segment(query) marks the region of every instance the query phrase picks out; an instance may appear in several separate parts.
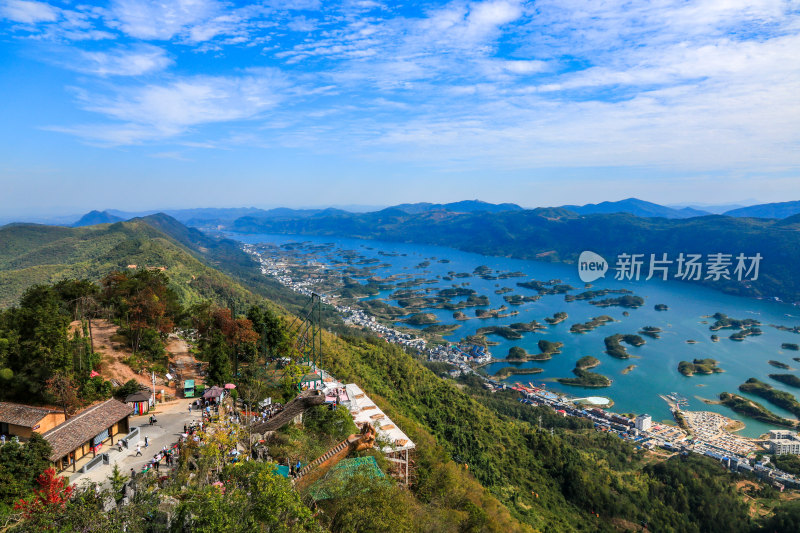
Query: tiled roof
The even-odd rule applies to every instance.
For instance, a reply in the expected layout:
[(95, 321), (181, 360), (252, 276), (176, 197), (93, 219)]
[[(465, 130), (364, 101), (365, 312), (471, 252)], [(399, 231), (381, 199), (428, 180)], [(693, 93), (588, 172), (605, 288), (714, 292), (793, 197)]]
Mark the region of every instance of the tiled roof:
[(125, 400), (126, 403), (135, 402), (144, 402), (149, 401), (150, 397), (150, 392), (140, 391), (127, 396)]
[(50, 413), (56, 411), (41, 407), (36, 407), (13, 403), (5, 402), (0, 402), (0, 422), (26, 427), (33, 427), (43, 418)]
[(43, 436), (50, 444), (53, 450), (50, 460), (53, 461), (64, 456), (114, 424), (130, 415), (132, 411), (132, 407), (114, 399), (110, 399), (86, 409), (58, 426), (47, 432)]

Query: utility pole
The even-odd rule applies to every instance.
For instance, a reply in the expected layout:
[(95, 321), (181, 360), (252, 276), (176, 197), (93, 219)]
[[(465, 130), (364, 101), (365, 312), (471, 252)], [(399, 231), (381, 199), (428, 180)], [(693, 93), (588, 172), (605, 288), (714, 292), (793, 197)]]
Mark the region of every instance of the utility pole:
[(152, 404), (154, 408), (156, 404), (155, 379), (155, 375), (154, 371), (151, 372), (152, 392)]

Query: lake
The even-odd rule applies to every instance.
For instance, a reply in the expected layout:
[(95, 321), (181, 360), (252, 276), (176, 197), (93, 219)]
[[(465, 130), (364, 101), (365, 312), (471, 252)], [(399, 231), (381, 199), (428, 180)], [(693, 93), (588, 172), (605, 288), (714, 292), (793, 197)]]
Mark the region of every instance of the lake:
[[(779, 389), (794, 394), (798, 391), (769, 378), (770, 373), (795, 373), (800, 363), (793, 361), (800, 353), (781, 349), (781, 343), (800, 343), (800, 335), (770, 327), (774, 324), (792, 327), (800, 324), (800, 309), (787, 304), (732, 296), (706, 288), (676, 281), (615, 281), (611, 269), (606, 278), (594, 281), (592, 289), (627, 289), (645, 299), (645, 305), (637, 309), (593, 306), (586, 301), (565, 302), (563, 294), (542, 296), (538, 301), (509, 306), (496, 291), (504, 287), (514, 289), (506, 295), (537, 295), (535, 290), (518, 287), (517, 282), (558, 279), (576, 288), (571, 294), (587, 291), (578, 277), (577, 266), (479, 255), (443, 247), (324, 236), (310, 236), (228, 233), (229, 237), (247, 244), (304, 242), (319, 245), (332, 242), (334, 249), (355, 251), (364, 258), (375, 259), (390, 266), (374, 269), (374, 274), (384, 278), (394, 274), (411, 274), (437, 283), (420, 285), (411, 289), (440, 289), (462, 285), (488, 297), (491, 305), (461, 310), (472, 318), (476, 309), (496, 309), (505, 304), (519, 315), (505, 318), (453, 320), (453, 310), (425, 309), (445, 324), (459, 323), (461, 327), (445, 339), (456, 341), (486, 326), (506, 326), (515, 322), (540, 321), (560, 311), (568, 312), (569, 319), (542, 332), (524, 333), (523, 339), (511, 341), (495, 335), (487, 337), (500, 344), (490, 347), (494, 357), (503, 360), (512, 346), (519, 346), (531, 353), (538, 353), (537, 342), (541, 339), (564, 342), (562, 351), (550, 360), (521, 363), (514, 366), (543, 368), (543, 373), (507, 378), (507, 383), (529, 382), (575, 396), (603, 395), (613, 399), (615, 413), (649, 413), (655, 421), (672, 420), (668, 405), (657, 395), (676, 392), (690, 400), (687, 409), (714, 411), (745, 422), (744, 436), (757, 437), (773, 427), (741, 416), (724, 406), (704, 404), (699, 398), (717, 400), (720, 392), (729, 392), (752, 398), (784, 418), (795, 419), (793, 415), (759, 398), (738, 392), (738, 385), (753, 376)], [(602, 363), (592, 370), (614, 380), (610, 387), (600, 389), (563, 386), (551, 380), (561, 377), (571, 377), (575, 361), (586, 354), (598, 358)], [(636, 334), (643, 326), (655, 326), (663, 329), (660, 340), (643, 336), (647, 343), (640, 347), (625, 346), (631, 355), (630, 359), (617, 359), (605, 354), (604, 337), (614, 334)], [(715, 321), (703, 317), (717, 312), (739, 319), (753, 318), (761, 322), (762, 335), (748, 337), (741, 343), (727, 337), (736, 330), (709, 331), (709, 325)], [(677, 372), (678, 362), (709, 357), (717, 360), (724, 373), (686, 377)], [(449, 272), (470, 273), (481, 264), (500, 272), (523, 272), (525, 277), (489, 280), (475, 276), (442, 280)], [(606, 314), (617, 320), (584, 334), (569, 333), (570, 325)], [(769, 359), (788, 363), (792, 370), (781, 370), (768, 364)], [(488, 373), (512, 364), (502, 361), (487, 366)], [(655, 304), (667, 304), (669, 311), (655, 311)], [(376, 298), (387, 298), (394, 290), (381, 292)], [(630, 373), (622, 374), (628, 365), (637, 365)], [(712, 333), (719, 335), (719, 343), (709, 340)], [(323, 262), (327, 253), (316, 254)], [(430, 265), (419, 267), (422, 261), (428, 261)], [(610, 294), (601, 298), (621, 296)]]

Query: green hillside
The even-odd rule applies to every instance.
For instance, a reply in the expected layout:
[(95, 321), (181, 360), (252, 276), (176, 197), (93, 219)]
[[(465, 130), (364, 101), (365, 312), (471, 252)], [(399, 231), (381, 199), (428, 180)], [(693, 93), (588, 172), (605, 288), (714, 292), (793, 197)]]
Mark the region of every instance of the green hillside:
[(254, 297), (240, 285), (204, 263), (199, 255), (162, 231), (152, 226), (144, 218), (131, 221), (77, 228), (70, 228), (28, 224), (22, 225), (16, 224), (0, 228), (0, 307), (7, 307), (15, 303), (27, 287), (35, 284), (50, 283), (69, 278), (85, 278), (96, 280), (115, 270), (126, 270), (130, 264), (141, 268), (156, 268), (165, 267), (174, 289), (185, 304), (208, 298), (241, 301), (253, 301)]

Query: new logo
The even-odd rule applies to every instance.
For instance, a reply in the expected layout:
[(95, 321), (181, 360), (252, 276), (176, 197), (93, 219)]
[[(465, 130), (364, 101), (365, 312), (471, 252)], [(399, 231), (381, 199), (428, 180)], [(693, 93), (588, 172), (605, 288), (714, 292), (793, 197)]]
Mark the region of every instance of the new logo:
[(608, 269), (608, 264), (604, 258), (598, 254), (590, 251), (584, 251), (580, 254), (578, 263), (579, 269), (579, 277), (584, 283), (588, 283), (604, 276)]

